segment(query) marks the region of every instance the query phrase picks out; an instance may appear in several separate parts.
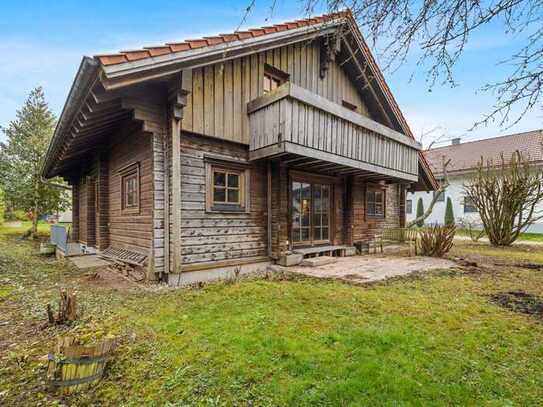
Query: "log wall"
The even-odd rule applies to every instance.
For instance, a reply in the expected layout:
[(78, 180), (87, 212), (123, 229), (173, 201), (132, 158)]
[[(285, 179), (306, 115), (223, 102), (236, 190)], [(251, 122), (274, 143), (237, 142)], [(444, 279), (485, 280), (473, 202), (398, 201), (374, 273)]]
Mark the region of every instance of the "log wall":
[(182, 202), (181, 219), (182, 265), (186, 266), (204, 262), (247, 258), (267, 255), (266, 210), (267, 179), (266, 174), (266, 167), (254, 164), (250, 165), (250, 206), (248, 212), (238, 213), (214, 213), (206, 211), (206, 195), (205, 156), (210, 154), (228, 159), (248, 160), (248, 147), (189, 134), (181, 133), (181, 179), (181, 196)]
[[(117, 138), (110, 148), (109, 157), (108, 179), (109, 203), (109, 242), (112, 247), (119, 247), (139, 251), (150, 256), (150, 250), (152, 245), (153, 227), (153, 182), (152, 149), (151, 138), (149, 134), (141, 131)], [(135, 163), (139, 163), (140, 179), (140, 204), (139, 213), (133, 214), (124, 214), (121, 207), (121, 176), (118, 170)]]

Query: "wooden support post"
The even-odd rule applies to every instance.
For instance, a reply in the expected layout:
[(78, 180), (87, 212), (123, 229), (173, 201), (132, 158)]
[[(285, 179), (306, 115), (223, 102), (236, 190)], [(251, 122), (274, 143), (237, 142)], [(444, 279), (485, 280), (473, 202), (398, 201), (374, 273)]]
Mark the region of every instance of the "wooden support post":
[(168, 133), (166, 131), (163, 141), (163, 148), (164, 158), (163, 162), (164, 180), (164, 227), (163, 225), (164, 233), (164, 273), (166, 274), (170, 273), (170, 191), (170, 164), (169, 157), (171, 153), (170, 150), (170, 141), (167, 136)]
[(173, 217), (172, 221), (173, 231), (172, 235), (173, 241), (173, 272), (176, 273), (180, 272), (181, 266), (181, 178), (180, 138), (180, 118), (175, 116), (175, 107), (172, 111), (171, 124), (172, 148), (171, 152), (172, 166), (172, 212)]
[(187, 103), (187, 92), (188, 87), (192, 82), (192, 70), (187, 70), (182, 72), (174, 78), (169, 94), (170, 110), (171, 132), (171, 154), (172, 166), (171, 181), (172, 225), (173, 229), (171, 236), (173, 243), (173, 267), (172, 272), (177, 273), (181, 272), (182, 259), (181, 254), (182, 245), (181, 236), (182, 207), (181, 186), (182, 181), (181, 166), (181, 123), (183, 116), (183, 109)]
[(272, 170), (271, 166), (272, 164), (270, 160), (267, 163), (267, 234), (268, 256), (271, 258), (273, 254), (272, 247)]

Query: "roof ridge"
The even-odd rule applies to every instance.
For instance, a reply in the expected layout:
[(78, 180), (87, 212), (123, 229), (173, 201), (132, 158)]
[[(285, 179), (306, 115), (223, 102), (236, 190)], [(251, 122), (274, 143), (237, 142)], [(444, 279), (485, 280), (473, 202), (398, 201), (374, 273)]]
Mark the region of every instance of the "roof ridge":
[(302, 27), (314, 25), (337, 19), (346, 17), (350, 15), (350, 10), (344, 10), (336, 12), (279, 23), (260, 27), (237, 30), (233, 32), (224, 34), (211, 34), (198, 38), (188, 39), (151, 46), (145, 46), (139, 49), (122, 51), (115, 53), (94, 54), (94, 58), (98, 60), (104, 66), (120, 64), (167, 54), (176, 53), (209, 46), (257, 37), (274, 33), (286, 31)]
[(467, 141), (456, 145), (450, 144), (451, 145), (442, 146), (434, 148), (428, 150), (428, 152), (442, 149), (446, 149), (456, 147), (463, 146), (463, 145), (476, 143), (504, 138), (524, 135), (530, 133), (534, 133), (539, 132), (543, 136), (543, 129), (534, 129), (536, 130), (531, 130), (518, 133), (513, 133), (499, 136), (491, 137), (483, 139)]

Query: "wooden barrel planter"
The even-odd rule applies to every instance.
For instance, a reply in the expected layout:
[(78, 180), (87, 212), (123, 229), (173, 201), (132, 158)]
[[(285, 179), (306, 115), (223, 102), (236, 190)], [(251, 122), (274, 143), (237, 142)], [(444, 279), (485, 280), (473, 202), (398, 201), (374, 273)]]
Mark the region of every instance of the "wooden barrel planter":
[(115, 338), (107, 338), (92, 346), (79, 345), (77, 339), (70, 337), (59, 338), (55, 351), (49, 354), (48, 373), (47, 375), (49, 384), (56, 388), (60, 388), (64, 395), (70, 394), (88, 387), (102, 378), (107, 363), (116, 344)]

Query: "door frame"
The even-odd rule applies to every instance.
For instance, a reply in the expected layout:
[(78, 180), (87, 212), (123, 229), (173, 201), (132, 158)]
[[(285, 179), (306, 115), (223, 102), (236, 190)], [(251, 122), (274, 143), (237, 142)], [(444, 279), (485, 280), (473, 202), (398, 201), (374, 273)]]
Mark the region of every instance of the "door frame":
[[(289, 248), (295, 247), (299, 248), (304, 247), (313, 247), (334, 244), (336, 231), (335, 232), (336, 224), (335, 219), (336, 215), (335, 210), (335, 188), (338, 181), (335, 177), (312, 173), (303, 172), (298, 170), (290, 170), (288, 178), (288, 212), (288, 230)], [(300, 182), (312, 184), (324, 184), (329, 185), (329, 239), (325, 241), (320, 241), (314, 242), (313, 237), (313, 210), (311, 210), (310, 221), (310, 232), (311, 242), (294, 242), (292, 234), (292, 204), (293, 192), (292, 190), (293, 182)], [(313, 196), (310, 204), (313, 209)], [(313, 195), (313, 188), (311, 188), (311, 194)]]

